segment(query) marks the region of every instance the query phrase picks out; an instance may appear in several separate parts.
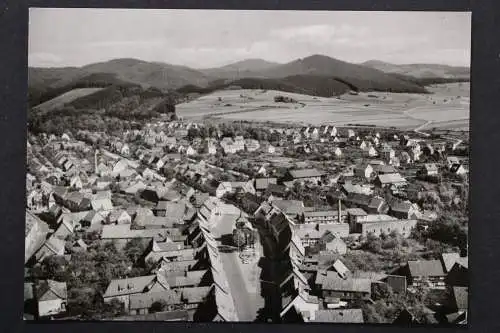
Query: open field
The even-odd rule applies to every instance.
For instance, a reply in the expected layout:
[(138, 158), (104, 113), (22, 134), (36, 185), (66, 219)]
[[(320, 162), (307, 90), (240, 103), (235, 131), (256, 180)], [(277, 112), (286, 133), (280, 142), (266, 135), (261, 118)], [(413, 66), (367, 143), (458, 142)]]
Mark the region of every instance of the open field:
[(36, 106), (35, 109), (42, 112), (47, 112), (61, 107), (68, 103), (72, 102), (78, 98), (86, 96), (94, 93), (103, 89), (104, 88), (77, 88), (79, 89), (74, 89), (67, 92), (45, 102)]
[[(395, 127), (405, 129), (426, 129), (434, 127), (452, 129), (456, 127), (462, 129), (468, 127), (469, 111), (469, 83), (454, 83), (431, 86), (427, 88), (432, 94), (382, 93), (380, 92), (362, 93), (358, 95), (350, 95), (346, 94), (338, 97), (327, 98), (274, 91), (252, 90), (221, 90), (177, 106), (178, 115), (186, 119), (195, 118), (207, 118), (214, 117), (231, 120), (270, 121), (284, 123), (297, 123), (317, 125), (324, 124), (346, 125), (353, 124), (374, 125), (384, 127)], [(294, 98), (299, 103), (275, 103), (273, 97), (277, 95), (282, 95)]]

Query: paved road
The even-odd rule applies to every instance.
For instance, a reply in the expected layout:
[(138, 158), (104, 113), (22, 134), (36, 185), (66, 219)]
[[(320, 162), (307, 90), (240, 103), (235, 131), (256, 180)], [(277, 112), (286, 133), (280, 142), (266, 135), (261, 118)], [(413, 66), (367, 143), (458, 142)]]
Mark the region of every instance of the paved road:
[(246, 288), (243, 274), (241, 270), (238, 256), (238, 252), (228, 253), (220, 252), (221, 259), (225, 270), (231, 292), (235, 305), (239, 320), (244, 321), (251, 322), (255, 320), (257, 316), (257, 312), (262, 306), (264, 302), (259, 294), (249, 293)]

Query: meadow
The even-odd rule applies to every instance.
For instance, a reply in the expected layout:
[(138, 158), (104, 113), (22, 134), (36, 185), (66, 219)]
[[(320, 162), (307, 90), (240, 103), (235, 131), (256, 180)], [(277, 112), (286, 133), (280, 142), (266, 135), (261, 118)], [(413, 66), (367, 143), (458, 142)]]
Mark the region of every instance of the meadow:
[(66, 92), (35, 107), (34, 109), (43, 112), (48, 112), (59, 108), (77, 99), (94, 93), (103, 89), (104, 88), (77, 88), (79, 89), (74, 89)]
[[(394, 127), (408, 129), (442, 128), (451, 129), (456, 127), (462, 129), (468, 127), (469, 117), (469, 83), (453, 83), (428, 86), (429, 94), (388, 93), (380, 92), (360, 93), (356, 95), (345, 94), (337, 97), (325, 98), (277, 91), (249, 90), (221, 90), (201, 97), (195, 100), (177, 105), (177, 114), (184, 119), (219, 118), (230, 120), (267, 121), (286, 123), (319, 125), (324, 124), (346, 125), (351, 124), (376, 125), (382, 127)], [(277, 94), (294, 98), (299, 103), (275, 103), (274, 98)]]

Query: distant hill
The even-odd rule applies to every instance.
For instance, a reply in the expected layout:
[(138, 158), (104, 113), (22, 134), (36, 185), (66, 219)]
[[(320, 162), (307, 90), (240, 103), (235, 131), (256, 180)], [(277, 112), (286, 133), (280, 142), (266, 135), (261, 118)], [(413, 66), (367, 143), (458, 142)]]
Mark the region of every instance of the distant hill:
[(343, 93), (346, 89), (362, 91), (378, 91), (426, 93), (425, 86), (429, 84), (468, 79), (469, 68), (465, 68), (439, 65), (396, 65), (375, 61), (370, 61), (363, 64), (355, 64), (321, 55), (314, 55), (302, 59), (298, 59), (285, 64), (278, 64), (260, 59), (249, 59), (217, 68), (196, 70), (188, 67), (125, 58), (87, 65), (82, 67), (50, 68), (29, 68), (29, 94), (30, 106), (35, 106), (73, 89), (131, 85), (145, 88), (152, 87), (165, 91), (176, 91), (181, 94), (192, 92), (205, 93), (239, 83), (246, 87), (262, 86), (266, 89), (276, 89), (325, 96), (330, 96)]
[(451, 66), (439, 64), (403, 64), (401, 65), (384, 62), (376, 60), (371, 60), (361, 64), (361, 65), (377, 69), (387, 73), (407, 75), (419, 78), (470, 78), (470, 67)]
[(314, 55), (303, 59), (299, 59), (285, 64), (276, 66), (263, 71), (253, 73), (255, 77), (275, 78), (279, 78), (298, 75), (307, 75), (330, 76), (354, 86), (359, 90), (366, 90), (403, 92), (426, 93), (425, 88), (417, 84), (403, 80), (400, 78), (366, 66), (350, 63), (322, 55)]
[(295, 75), (282, 78), (245, 78), (234, 80), (218, 80), (213, 82), (210, 86), (205, 88), (189, 85), (180, 88), (176, 91), (183, 94), (194, 93), (199, 93), (206, 94), (233, 86), (237, 86), (243, 89), (252, 89), (275, 90), (310, 95), (314, 96), (329, 97), (340, 95), (352, 90), (358, 90), (357, 87), (336, 78), (328, 76), (310, 75)]
[(100, 73), (104, 73), (115, 74), (118, 79), (140, 85), (144, 87), (156, 87), (162, 89), (174, 89), (187, 84), (194, 84), (202, 86), (207, 85), (212, 79), (204, 74), (188, 67), (171, 65), (162, 63), (150, 62), (134, 59), (116, 59), (108, 61), (92, 64), (78, 68), (73, 67), (63, 68), (30, 68), (29, 73), (29, 86), (38, 90), (42, 86), (48, 86), (51, 88), (56, 88), (67, 85), (74, 81), (91, 74)]
[(279, 64), (274, 62), (270, 62), (262, 59), (249, 59), (237, 62), (224, 66), (217, 68), (204, 69), (200, 71), (209, 76), (220, 78), (236, 79), (246, 77), (254, 72), (262, 71), (271, 68), (278, 66)]

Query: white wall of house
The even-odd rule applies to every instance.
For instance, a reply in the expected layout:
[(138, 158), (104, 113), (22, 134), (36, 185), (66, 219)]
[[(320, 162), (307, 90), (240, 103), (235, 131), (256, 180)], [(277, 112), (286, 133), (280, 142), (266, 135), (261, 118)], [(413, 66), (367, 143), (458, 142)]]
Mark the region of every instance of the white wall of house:
[(46, 316), (55, 315), (57, 314), (65, 311), (65, 303), (63, 306), (63, 300), (62, 299), (58, 299), (54, 300), (38, 301), (38, 308), (39, 316)]

